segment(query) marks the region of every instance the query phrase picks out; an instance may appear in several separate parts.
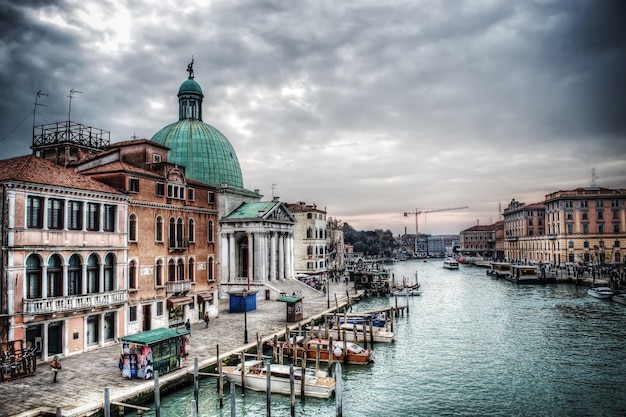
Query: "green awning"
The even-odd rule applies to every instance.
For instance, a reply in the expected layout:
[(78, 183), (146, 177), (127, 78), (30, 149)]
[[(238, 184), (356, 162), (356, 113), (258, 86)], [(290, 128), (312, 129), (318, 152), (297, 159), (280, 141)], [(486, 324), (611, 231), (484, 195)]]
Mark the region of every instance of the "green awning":
[(285, 302), (290, 303), (294, 303), (302, 299), (304, 297), (300, 296), (285, 296), (277, 299), (277, 301)]
[(148, 345), (172, 338), (181, 337), (190, 333), (190, 332), (185, 329), (167, 328), (160, 328), (146, 331), (137, 334), (120, 337), (120, 340), (126, 342), (138, 344)]

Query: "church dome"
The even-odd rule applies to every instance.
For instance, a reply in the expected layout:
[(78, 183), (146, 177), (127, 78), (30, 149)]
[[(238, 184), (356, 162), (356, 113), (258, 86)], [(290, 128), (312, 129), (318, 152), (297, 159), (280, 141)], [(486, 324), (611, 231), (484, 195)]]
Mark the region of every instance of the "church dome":
[(229, 140), (218, 130), (202, 121), (202, 102), (203, 96), (201, 87), (194, 79), (193, 62), (188, 66), (189, 78), (181, 84), (178, 94), (179, 102), (179, 121), (168, 125), (161, 129), (152, 137), (152, 141), (171, 148), (168, 154), (168, 161), (185, 167), (187, 177), (201, 182), (218, 186), (225, 183), (234, 188), (243, 188), (243, 182), (241, 170), (237, 156)]

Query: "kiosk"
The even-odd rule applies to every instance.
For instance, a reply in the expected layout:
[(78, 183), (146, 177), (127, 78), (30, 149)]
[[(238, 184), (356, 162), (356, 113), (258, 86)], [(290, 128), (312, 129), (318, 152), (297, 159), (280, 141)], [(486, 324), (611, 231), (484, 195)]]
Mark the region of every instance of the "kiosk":
[(165, 328), (159, 328), (120, 338), (122, 349), (119, 361), (119, 366), (123, 377), (130, 378), (151, 379), (155, 370), (161, 375), (180, 368), (189, 346), (190, 338), (190, 333), (187, 329)]
[(286, 302), (287, 304), (287, 311), (286, 322), (297, 322), (303, 319), (303, 307), (302, 296), (284, 296), (277, 299), (277, 301)]
[(252, 311), (256, 310), (256, 300), (258, 291), (254, 290), (249, 291), (243, 290), (235, 291), (228, 292), (229, 296), (229, 313), (238, 313), (243, 312)]

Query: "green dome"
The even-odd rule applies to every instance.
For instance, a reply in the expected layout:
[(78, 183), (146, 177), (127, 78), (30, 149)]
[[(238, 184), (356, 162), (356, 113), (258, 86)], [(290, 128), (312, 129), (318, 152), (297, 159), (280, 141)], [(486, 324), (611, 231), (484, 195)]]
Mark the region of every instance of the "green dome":
[(218, 186), (226, 182), (230, 187), (243, 189), (243, 181), (239, 161), (231, 144), (223, 134), (213, 127), (202, 121), (202, 106), (203, 96), (201, 86), (194, 80), (193, 61), (188, 66), (189, 78), (181, 84), (178, 95), (179, 107), (179, 121), (163, 128), (152, 137), (152, 141), (169, 147), (168, 162), (177, 164), (186, 168), (186, 176), (197, 181)]
[(201, 121), (184, 119), (163, 128), (153, 136), (151, 140), (170, 148), (168, 159), (170, 163), (174, 163), (186, 167), (186, 177), (202, 182), (218, 186), (227, 182), (229, 187), (243, 188), (243, 182), (241, 170), (237, 156), (229, 140), (217, 129)]
[(195, 80), (190, 78), (183, 82), (180, 87), (178, 95), (181, 96), (180, 95), (188, 93), (193, 93), (202, 94), (202, 90), (200, 86)]

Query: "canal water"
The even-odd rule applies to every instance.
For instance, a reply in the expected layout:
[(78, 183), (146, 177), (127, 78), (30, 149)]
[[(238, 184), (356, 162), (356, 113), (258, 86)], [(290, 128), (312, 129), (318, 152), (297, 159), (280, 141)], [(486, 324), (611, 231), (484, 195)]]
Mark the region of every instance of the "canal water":
[[(626, 306), (609, 301), (592, 298), (586, 294), (587, 287), (561, 283), (535, 286), (521, 286), (489, 277), (484, 268), (462, 265), (459, 270), (444, 270), (441, 260), (413, 260), (388, 265), (397, 281), (405, 277), (412, 283), (417, 273), (423, 295), (408, 299), (410, 313), (395, 322), (396, 341), (391, 344), (375, 344), (374, 363), (367, 366), (348, 366), (343, 369), (343, 416), (350, 417), (414, 416), (626, 416)], [(214, 380), (202, 380), (198, 416), (230, 417), (229, 387), (225, 386), (224, 408), (220, 410)], [(161, 399), (161, 417), (190, 416), (193, 391), (189, 388)], [(265, 416), (265, 394), (246, 391), (245, 398), (237, 388), (236, 416)], [(335, 416), (335, 400), (307, 399), (303, 402), (296, 398), (296, 416)], [(273, 394), (272, 399), (272, 416), (290, 416), (289, 397)], [(395, 304), (395, 298), (369, 298), (355, 306), (355, 311), (373, 309)], [(398, 305), (406, 305), (407, 298), (398, 299)]]

